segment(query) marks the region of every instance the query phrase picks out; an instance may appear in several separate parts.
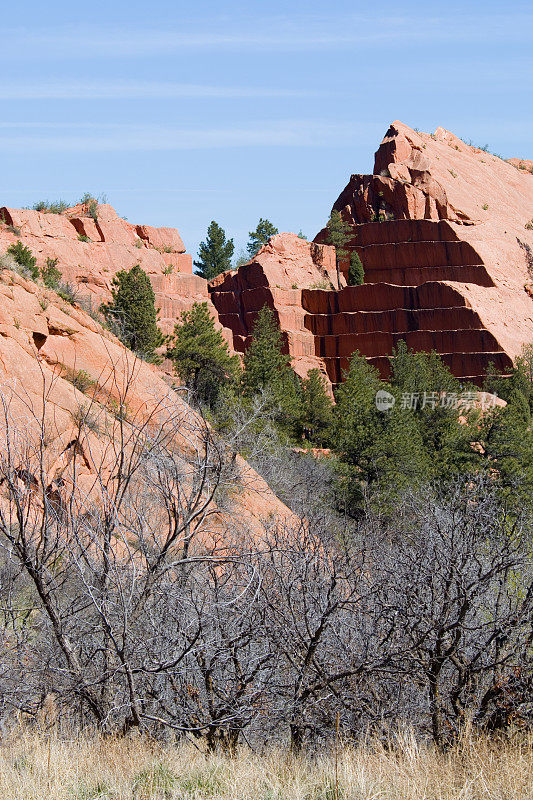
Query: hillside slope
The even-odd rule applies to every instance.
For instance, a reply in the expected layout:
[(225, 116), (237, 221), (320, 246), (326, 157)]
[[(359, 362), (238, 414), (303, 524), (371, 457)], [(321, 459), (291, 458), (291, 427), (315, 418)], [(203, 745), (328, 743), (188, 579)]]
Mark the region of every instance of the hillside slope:
[[(8, 435), (20, 450), (21, 480), (43, 487), (59, 500), (72, 484), (86, 498), (101, 496), (100, 478), (116, 468), (116, 458), (121, 449), (134, 446), (138, 432), (160, 427), (170, 427), (173, 447), (186, 463), (194, 464), (200, 459), (207, 430), (205, 424), (155, 367), (139, 360), (78, 306), (64, 302), (52, 291), (5, 270), (0, 273), (0, 448), (5, 456)], [(224, 505), (210, 521), (209, 529), (234, 533), (237, 528), (245, 535), (261, 530), (266, 518), (287, 519), (292, 515), (241, 457), (232, 458), (232, 472), (224, 494)], [(38, 463), (40, 448), (44, 451), (45, 473), (28, 475), (22, 461)], [(125, 421), (128, 445), (124, 445), (124, 431), (119, 421)], [(75, 476), (73, 470), (73, 454), (77, 455)]]

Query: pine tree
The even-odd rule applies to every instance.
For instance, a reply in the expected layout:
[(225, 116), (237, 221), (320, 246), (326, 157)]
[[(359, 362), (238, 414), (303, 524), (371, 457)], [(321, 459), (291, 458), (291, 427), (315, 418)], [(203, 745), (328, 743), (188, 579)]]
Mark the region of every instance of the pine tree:
[(303, 413), (303, 427), (308, 432), (309, 440), (321, 446), (326, 444), (330, 427), (332, 422), (332, 411), (333, 405), (332, 400), (327, 391), (325, 380), (319, 369), (311, 369), (302, 383), (304, 415)]
[(533, 344), (523, 345), (521, 353), (517, 358), (510, 374), (505, 374), (496, 370), (493, 362), (489, 363), (484, 383), (485, 391), (491, 392), (507, 402), (517, 392), (523, 395), (527, 402), (531, 411), (533, 412)]
[(364, 270), (362, 262), (357, 252), (353, 251), (350, 257), (350, 262), (348, 274), (348, 285), (360, 285), (364, 283)]
[(252, 331), (252, 341), (244, 356), (243, 363), (244, 368), (243, 379), (244, 394), (253, 395), (274, 384), (280, 374), (290, 369), (290, 357), (283, 352), (283, 338), (273, 312), (265, 305), (260, 311), (254, 323)]
[(230, 354), (228, 346), (221, 333), (215, 327), (214, 319), (209, 312), (207, 303), (194, 303), (190, 310), (182, 312), (180, 322), (176, 323), (173, 336), (167, 351), (167, 357), (173, 361), (175, 371), (201, 402), (213, 406), (222, 388), (236, 382), (240, 371), (239, 356)]
[(346, 259), (348, 255), (348, 251), (346, 246), (352, 235), (350, 225), (343, 220), (340, 212), (334, 209), (331, 214), (327, 224), (327, 243), (334, 246), (336, 251), (336, 260), (338, 288), (340, 288), (340, 263)]
[(198, 274), (207, 280), (211, 280), (221, 273), (232, 268), (231, 260), (234, 252), (234, 246), (233, 239), (227, 240), (225, 232), (213, 219), (208, 228), (206, 240), (200, 244), (198, 253), (199, 258), (193, 262)]
[(302, 395), (300, 382), (290, 366), (291, 357), (283, 352), (283, 338), (273, 312), (265, 305), (259, 313), (252, 330), (252, 341), (244, 356), (243, 363), (244, 369), (242, 383), (245, 397), (251, 398), (254, 394), (265, 393), (270, 399), (270, 407), (277, 410), (276, 421), (281, 429), (290, 436), (295, 437), (301, 429), (302, 411)]
[(533, 430), (532, 417), (526, 397), (518, 390), (514, 389), (508, 397), (508, 405), (503, 408), (497, 408), (484, 416), (476, 438), (481, 444), (481, 448), (487, 468), (490, 472), (492, 479), (496, 475), (503, 494), (517, 507), (533, 507)]
[(260, 218), (256, 230), (252, 232), (249, 232), (249, 242), (247, 248), (250, 257), (254, 256), (262, 246), (266, 244), (272, 236), (276, 235), (280, 231), (267, 219)]
[[(334, 409), (333, 439), (340, 459), (340, 473), (344, 476), (343, 489), (350, 513), (357, 513), (361, 505), (364, 487), (371, 486), (385, 504), (385, 497), (392, 499), (408, 486), (431, 478), (431, 464), (418, 422), (413, 412), (402, 405), (399, 392), (391, 385), (380, 380), (378, 371), (367, 363), (366, 359), (356, 353), (352, 356), (346, 378), (336, 392), (336, 405)], [(375, 402), (378, 390), (388, 392), (391, 396), (392, 404), (388, 411), (379, 410)]]
[(368, 363), (369, 362), (356, 351), (351, 358), (349, 368), (345, 375), (345, 379), (336, 392), (334, 439), (336, 448), (342, 455), (342, 459), (351, 466), (356, 468), (364, 482), (372, 482), (378, 478), (374, 455), (374, 445), (382, 439), (386, 425), (387, 415), (377, 409), (375, 401), (378, 390), (390, 388), (383, 384), (376, 369)]
[(447, 398), (460, 400), (461, 386), (437, 353), (410, 352), (402, 339), (390, 359), (392, 371), (391, 383), (400, 396), (407, 396), (415, 399), (413, 413), (425, 447), (430, 456), (433, 474), (440, 479), (449, 479), (458, 474), (474, 470), (478, 457), (477, 451), (471, 445), (472, 438), (475, 434), (476, 413), (463, 407), (457, 402), (446, 402)]
[(156, 349), (164, 343), (164, 338), (157, 326), (158, 312), (155, 306), (155, 295), (149, 279), (138, 263), (128, 271), (121, 271), (117, 273), (112, 282), (112, 301), (108, 304), (100, 307), (106, 318), (123, 343), (147, 361), (157, 361)]
[(17, 241), (16, 244), (12, 244), (7, 250), (8, 254), (12, 255), (15, 260), (28, 274), (35, 281), (39, 276), (39, 270), (37, 266), (37, 260), (28, 247), (23, 245), (21, 241)]

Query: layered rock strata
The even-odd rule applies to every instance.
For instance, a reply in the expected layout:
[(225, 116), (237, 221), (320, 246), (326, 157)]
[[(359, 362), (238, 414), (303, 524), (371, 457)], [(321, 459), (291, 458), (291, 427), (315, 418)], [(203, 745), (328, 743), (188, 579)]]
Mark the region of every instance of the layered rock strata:
[(221, 325), (231, 329), (233, 333), (233, 347), (238, 352), (244, 352), (249, 343), (255, 320), (259, 311), (266, 305), (274, 311), (284, 337), (286, 350), (293, 358), (293, 367), (298, 374), (305, 376), (310, 368), (316, 367), (324, 369), (324, 363), (317, 355), (315, 337), (305, 324), (306, 312), (302, 302), (302, 290), (311, 287), (332, 287), (336, 279), (335, 251), (332, 247), (322, 244), (310, 243), (293, 234), (283, 233), (275, 236), (258, 252), (251, 261), (235, 270), (222, 274), (209, 283), (210, 297), (217, 311)]
[[(532, 262), (533, 235), (528, 222), (533, 215), (533, 176), (486, 152), (469, 146), (441, 127), (432, 135), (417, 132), (396, 121), (390, 128), (375, 156), (374, 175), (353, 175), (334, 205), (353, 231), (348, 250), (358, 252), (365, 270), (365, 286), (342, 289), (338, 294), (303, 292), (306, 326), (316, 337), (316, 354), (324, 359), (331, 382), (338, 382), (352, 352), (357, 349), (387, 376), (390, 367), (388, 357), (401, 338), (415, 350), (436, 350), (457, 377), (481, 383), (490, 363), (506, 372), (524, 344), (533, 341)], [(325, 228), (315, 237), (317, 242), (328, 241)], [(346, 275), (349, 260), (341, 266)]]

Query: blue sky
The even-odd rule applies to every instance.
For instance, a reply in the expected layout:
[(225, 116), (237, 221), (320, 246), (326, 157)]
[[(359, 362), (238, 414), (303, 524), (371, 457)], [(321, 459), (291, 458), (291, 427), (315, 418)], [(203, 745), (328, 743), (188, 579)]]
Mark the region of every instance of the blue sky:
[(212, 218), (222, 224), (241, 248), (260, 216), (268, 217), (282, 230), (304, 231), (311, 239), (326, 220), (331, 205), (353, 172), (371, 172), (374, 152), (391, 121), (398, 119), (428, 132), (441, 125), (504, 156), (533, 157), (532, 124), (533, 8), (522, 2), (364, 2), (197, 2), (67, 2), (44, 3), (33, 0), (2, 8), (0, 149), (3, 154), (0, 205), (27, 206), (41, 199), (73, 201), (87, 191), (105, 194), (120, 214), (137, 223), (177, 226), (193, 255)]

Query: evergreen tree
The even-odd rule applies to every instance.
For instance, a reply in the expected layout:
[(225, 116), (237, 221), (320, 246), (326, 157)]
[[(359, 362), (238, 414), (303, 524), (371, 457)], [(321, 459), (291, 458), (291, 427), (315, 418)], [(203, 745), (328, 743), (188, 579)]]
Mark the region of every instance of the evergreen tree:
[(63, 275), (57, 267), (58, 259), (48, 257), (46, 260), (46, 266), (41, 269), (41, 275), (43, 282), (48, 288), (57, 289), (59, 286)]
[(270, 406), (278, 409), (276, 420), (280, 428), (289, 435), (295, 437), (301, 428), (302, 406), (301, 385), (290, 365), (291, 357), (283, 352), (283, 338), (273, 312), (265, 305), (258, 314), (252, 330), (252, 341), (244, 356), (243, 363), (244, 369), (242, 383), (245, 397), (251, 398), (255, 394), (264, 393), (270, 397)]
[[(396, 496), (408, 485), (416, 484), (431, 477), (431, 465), (423, 439), (412, 411), (402, 405), (398, 392), (390, 385), (380, 380), (379, 372), (357, 353), (352, 356), (344, 381), (337, 390), (332, 439), (339, 454), (341, 482), (348, 509), (352, 514), (358, 514), (365, 486), (370, 486), (381, 495)], [(388, 411), (379, 410), (376, 404), (377, 391), (386, 391), (392, 396), (393, 404)]]
[(326, 444), (332, 421), (332, 413), (333, 403), (327, 391), (325, 380), (319, 369), (313, 369), (308, 372), (306, 379), (302, 382), (303, 402), (303, 428), (308, 432), (309, 440), (321, 446)]
[(383, 435), (387, 418), (385, 413), (378, 411), (375, 400), (379, 389), (389, 389), (380, 379), (378, 371), (366, 361), (367, 360), (356, 351), (351, 358), (349, 368), (345, 375), (345, 379), (336, 392), (334, 435), (335, 447), (345, 462), (358, 470), (363, 481), (372, 482), (378, 478), (374, 456), (374, 444), (380, 441)]
[(340, 288), (340, 263), (346, 260), (348, 253), (346, 246), (348, 242), (352, 237), (351, 226), (343, 220), (340, 212), (334, 209), (331, 214), (327, 224), (327, 243), (335, 246), (338, 288)]
[(215, 327), (214, 319), (209, 312), (207, 303), (194, 303), (190, 310), (182, 312), (180, 322), (176, 323), (166, 356), (173, 361), (175, 371), (202, 402), (213, 406), (222, 388), (236, 382), (240, 371), (239, 356), (230, 354), (228, 346), (221, 333)]
[(156, 349), (163, 344), (164, 338), (157, 326), (158, 312), (155, 306), (155, 295), (149, 279), (138, 263), (128, 271), (121, 271), (117, 273), (112, 282), (112, 301), (108, 304), (101, 307), (106, 319), (124, 344), (148, 361), (157, 361)]
[(402, 339), (390, 359), (392, 372), (391, 383), (400, 398), (405, 397), (413, 404), (412, 411), (426, 450), (431, 460), (431, 475), (446, 480), (458, 474), (474, 470), (478, 461), (478, 454), (471, 444), (477, 422), (478, 412), (460, 404), (462, 387), (436, 352), (411, 352)]
[(21, 241), (17, 241), (16, 244), (12, 244), (7, 250), (8, 254), (12, 255), (15, 260), (28, 274), (35, 281), (39, 276), (39, 270), (37, 266), (37, 259), (33, 256), (32, 252), (28, 247), (23, 245)]
[(208, 228), (206, 240), (200, 244), (198, 253), (200, 258), (194, 261), (194, 265), (199, 275), (207, 280), (211, 280), (221, 273), (232, 268), (231, 260), (234, 252), (234, 246), (233, 239), (227, 240), (225, 232), (213, 219)]
[(247, 248), (250, 257), (254, 256), (262, 246), (266, 244), (270, 238), (279, 232), (277, 228), (267, 219), (260, 218), (256, 230), (252, 232), (249, 232), (249, 242)]
[(507, 402), (518, 392), (524, 397), (533, 413), (533, 344), (523, 345), (521, 353), (517, 358), (510, 375), (502, 373), (496, 370), (492, 361), (489, 365), (484, 383), (484, 390), (495, 394)]
[(509, 397), (507, 407), (497, 408), (483, 418), (476, 437), (480, 444), (486, 466), (492, 476), (497, 478), (504, 495), (517, 507), (531, 506), (533, 502), (533, 430), (532, 417), (526, 397), (519, 390), (514, 390)]
[(360, 285), (364, 283), (364, 270), (362, 262), (357, 252), (353, 251), (350, 256), (350, 262), (348, 274), (348, 285)]
[(243, 363), (244, 368), (243, 379), (243, 385), (244, 393), (250, 395), (255, 394), (273, 385), (280, 375), (290, 369), (290, 355), (283, 353), (283, 337), (272, 310), (265, 305), (260, 311), (254, 323), (252, 331), (252, 340), (244, 356)]

